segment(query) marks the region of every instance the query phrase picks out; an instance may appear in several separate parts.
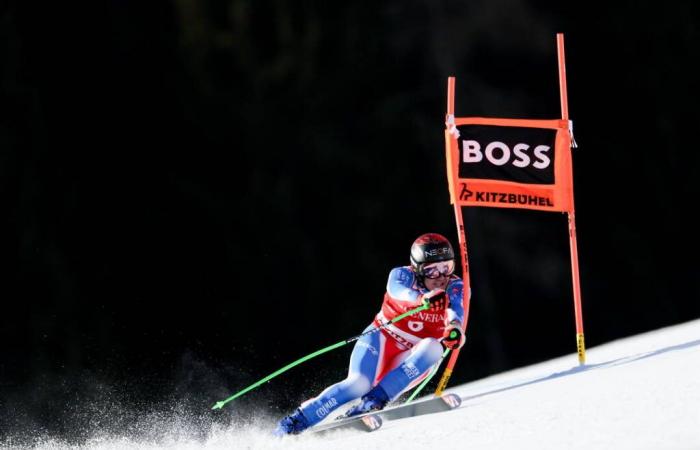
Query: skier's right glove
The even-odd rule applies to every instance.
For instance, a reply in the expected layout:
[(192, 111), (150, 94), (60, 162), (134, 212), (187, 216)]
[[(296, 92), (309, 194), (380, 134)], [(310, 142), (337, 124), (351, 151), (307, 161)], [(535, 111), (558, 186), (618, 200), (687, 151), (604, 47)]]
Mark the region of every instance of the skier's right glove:
[(422, 295), (421, 301), (424, 306), (428, 306), (433, 311), (441, 311), (445, 309), (447, 305), (447, 295), (443, 289), (434, 289), (429, 292)]

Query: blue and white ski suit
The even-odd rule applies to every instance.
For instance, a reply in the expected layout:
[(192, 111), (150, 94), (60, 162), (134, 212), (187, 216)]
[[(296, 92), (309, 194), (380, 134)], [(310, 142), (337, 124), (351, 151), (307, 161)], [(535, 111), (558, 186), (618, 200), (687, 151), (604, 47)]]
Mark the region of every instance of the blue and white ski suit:
[[(356, 342), (351, 357), (348, 375), (346, 379), (328, 387), (317, 396), (303, 403), (300, 408), (311, 427), (327, 418), (334, 411), (344, 405), (361, 397), (378, 383), (385, 390), (391, 400), (397, 398), (401, 393), (418, 384), (441, 359), (443, 348), (439, 341), (443, 334), (446, 325), (452, 321), (463, 323), (463, 281), (457, 276), (452, 274), (445, 289), (449, 299), (449, 305), (444, 311), (435, 312), (426, 310), (408, 317), (389, 326), (383, 330), (365, 335)], [(410, 266), (393, 268), (390, 273), (382, 307), (375, 320), (365, 331), (370, 330), (421, 304), (421, 295), (428, 292)]]

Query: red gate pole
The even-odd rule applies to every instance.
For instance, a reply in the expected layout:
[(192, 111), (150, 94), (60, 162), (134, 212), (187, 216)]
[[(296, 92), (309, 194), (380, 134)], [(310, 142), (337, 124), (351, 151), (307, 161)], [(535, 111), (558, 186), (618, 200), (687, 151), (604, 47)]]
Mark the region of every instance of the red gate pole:
[[(468, 257), (466, 236), (464, 227), (461, 207), (456, 199), (454, 189), (454, 177), (457, 173), (457, 162), (453, 160), (453, 153), (451, 148), (449, 136), (450, 130), (445, 129), (447, 172), (450, 195), (450, 199), (454, 207), (455, 216), (458, 233), (459, 246), (461, 258), (462, 272), (462, 277), (464, 285), (463, 292), (463, 299), (464, 319), (462, 325), (462, 329), (465, 334), (466, 332), (470, 303), (470, 283)], [(451, 356), (435, 391), (435, 395), (438, 396), (442, 394), (448, 382), (459, 355), (460, 348), (451, 352)], [(454, 120), (454, 103), (455, 81), (455, 77), (448, 77), (447, 115), (447, 124)]]
[[(577, 348), (579, 364), (585, 364), (585, 347), (582, 308), (580, 287), (577, 243), (574, 204), (572, 191), (571, 200), (571, 209), (568, 213), (568, 225), (570, 246), (573, 288)], [(564, 45), (564, 37), (562, 33), (557, 33), (557, 40), (559, 75), (562, 119), (569, 121), (565, 60)], [(569, 173), (570, 181), (573, 174)], [(572, 171), (571, 164), (568, 170)]]

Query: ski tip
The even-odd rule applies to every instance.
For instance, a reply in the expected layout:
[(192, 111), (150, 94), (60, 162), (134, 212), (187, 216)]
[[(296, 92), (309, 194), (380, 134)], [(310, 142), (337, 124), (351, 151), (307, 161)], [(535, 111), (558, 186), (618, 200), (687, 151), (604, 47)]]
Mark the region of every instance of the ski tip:
[(372, 415), (365, 416), (360, 419), (366, 428), (366, 431), (370, 432), (378, 429), (382, 426), (383, 422), (382, 418), (378, 415), (374, 414), (370, 414)]
[(461, 407), (462, 400), (460, 396), (456, 394), (450, 393), (446, 393), (448, 394), (442, 394), (439, 398), (445, 402), (451, 410), (459, 407), (460, 405)]

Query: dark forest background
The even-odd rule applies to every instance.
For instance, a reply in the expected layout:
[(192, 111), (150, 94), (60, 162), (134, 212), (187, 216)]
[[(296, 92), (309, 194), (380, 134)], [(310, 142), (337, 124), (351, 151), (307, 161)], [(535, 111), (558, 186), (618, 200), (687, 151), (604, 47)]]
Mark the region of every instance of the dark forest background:
[[(8, 2), (0, 7), (0, 183), (2, 206), (0, 297), (0, 430), (35, 428), (70, 434), (71, 422), (64, 419), (82, 409), (105, 411), (118, 402), (139, 409), (178, 402), (205, 415), (210, 405), (301, 356), (361, 332), (379, 308), (389, 269), (408, 263), (410, 245), (417, 235), (431, 230), (458, 240), (444, 172), (443, 135), (447, 76), (457, 76), (456, 115), (556, 119), (560, 114), (555, 34), (565, 32), (570, 112), (579, 148), (574, 150), (574, 175), (583, 304), (587, 346), (700, 317), (695, 209), (698, 196), (697, 106), (698, 6), (694, 1), (577, 3), (515, 0), (354, 2), (209, 1), (180, 0), (171, 2), (106, 1), (83, 4)], [(452, 385), (566, 354), (577, 364), (566, 215), (539, 212), (477, 208), (464, 210), (470, 259), (473, 296), (466, 344), (451, 380)], [(344, 376), (350, 347), (305, 364), (243, 398), (224, 415), (255, 406), (280, 413)]]

